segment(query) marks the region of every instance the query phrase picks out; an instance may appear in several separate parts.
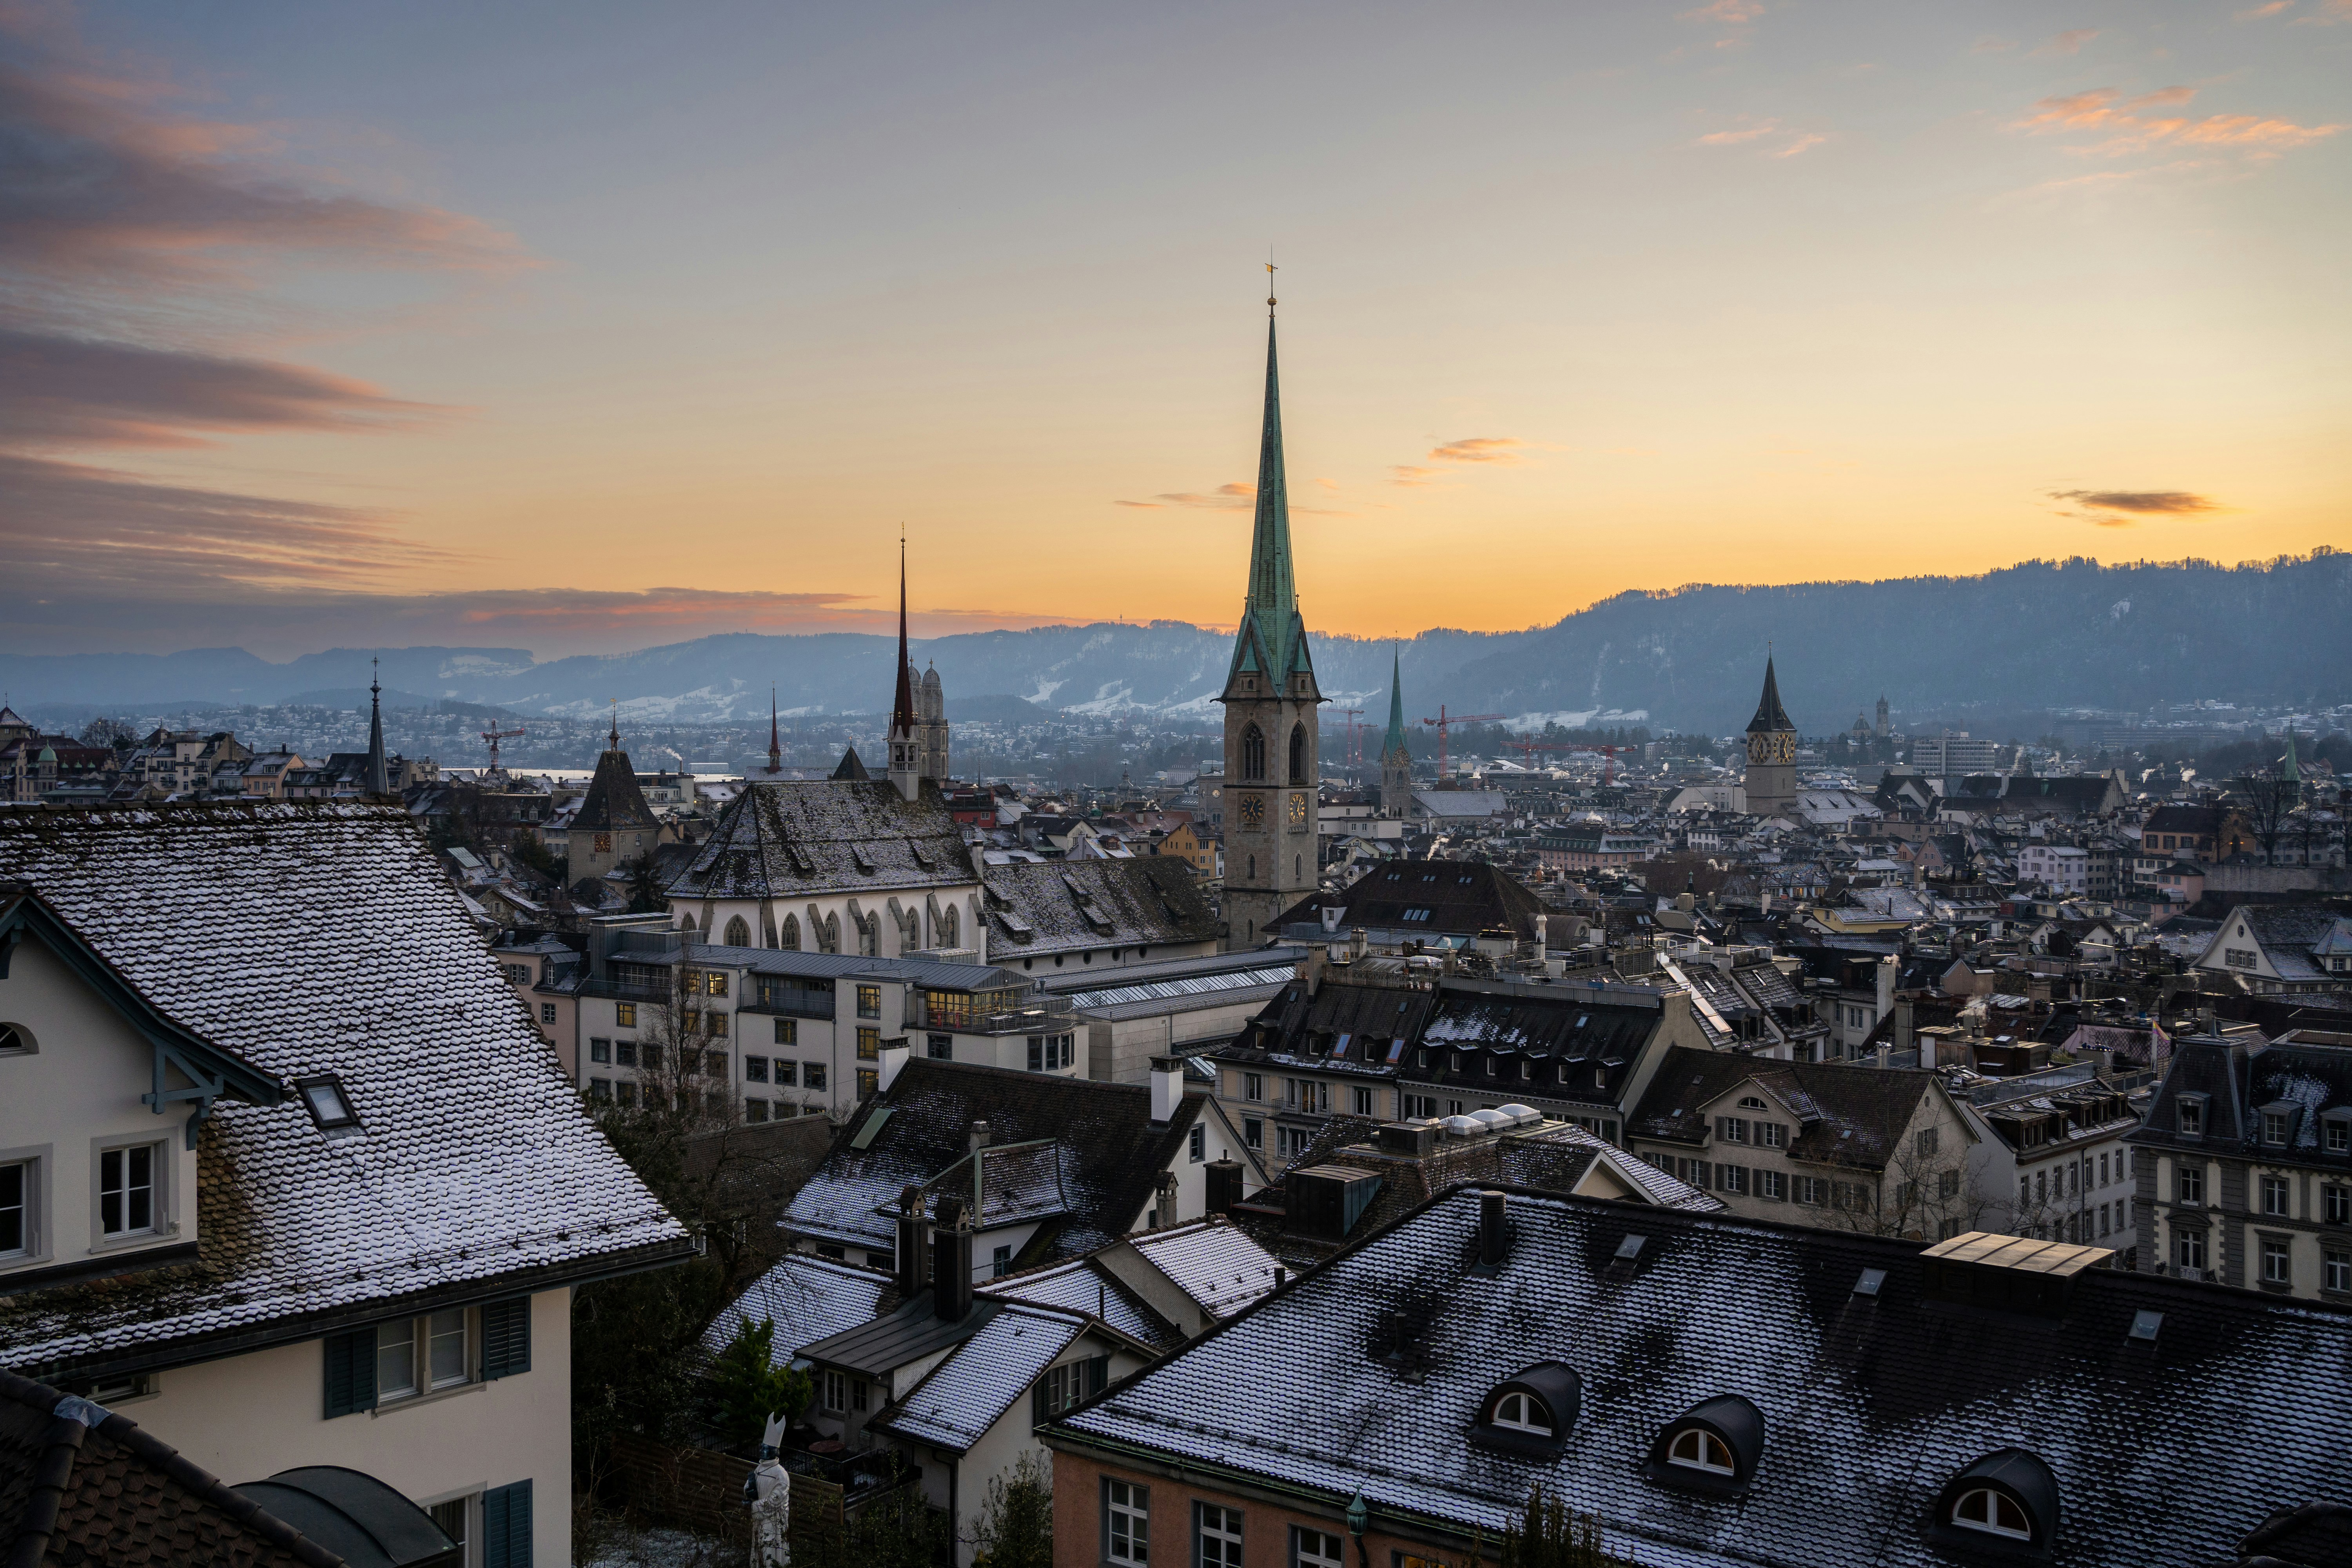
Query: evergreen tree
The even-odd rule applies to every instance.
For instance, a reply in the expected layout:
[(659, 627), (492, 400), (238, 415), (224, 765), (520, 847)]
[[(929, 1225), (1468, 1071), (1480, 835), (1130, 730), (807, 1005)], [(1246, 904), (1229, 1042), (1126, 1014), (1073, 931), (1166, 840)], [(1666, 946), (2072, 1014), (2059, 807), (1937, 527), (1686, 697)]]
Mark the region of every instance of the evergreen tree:
[(734, 1337), (714, 1360), (710, 1372), (711, 1391), (721, 1429), (730, 1445), (749, 1446), (759, 1442), (770, 1415), (780, 1415), (788, 1423), (798, 1415), (809, 1399), (813, 1386), (807, 1373), (773, 1363), (774, 1323), (771, 1318), (755, 1323), (747, 1318), (739, 1321)]
[(1053, 1568), (1053, 1506), (1050, 1468), (1034, 1452), (1024, 1452), (1016, 1462), (1009, 1478), (999, 1476), (990, 1479), (982, 1510), (972, 1528), (971, 1540), (975, 1551), (975, 1568)]
[(1593, 1516), (1575, 1514), (1558, 1496), (1549, 1496), (1539, 1483), (1530, 1489), (1521, 1518), (1513, 1521), (1505, 1534), (1498, 1552), (1498, 1568), (1607, 1568), (1608, 1559), (1603, 1555), (1598, 1521)]

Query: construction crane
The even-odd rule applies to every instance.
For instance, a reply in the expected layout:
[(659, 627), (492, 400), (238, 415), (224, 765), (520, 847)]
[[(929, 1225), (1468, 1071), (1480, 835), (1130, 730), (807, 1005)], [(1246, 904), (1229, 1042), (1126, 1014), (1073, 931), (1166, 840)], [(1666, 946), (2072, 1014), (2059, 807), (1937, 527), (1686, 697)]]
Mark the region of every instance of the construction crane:
[(1584, 751), (1590, 748), (1580, 742), (1553, 742), (1525, 741), (1509, 741), (1502, 743), (1507, 748), (1522, 751), (1525, 764), (1531, 770), (1533, 752), (1539, 751)]
[(1437, 730), (1440, 741), (1439, 778), (1441, 784), (1449, 777), (1448, 728), (1452, 725), (1487, 721), (1500, 721), (1507, 716), (1498, 714), (1478, 715), (1452, 715), (1442, 703), (1438, 718), (1424, 718), (1420, 721)]
[(489, 761), (489, 772), (498, 772), (501, 770), (499, 746), (502, 740), (522, 737), (526, 731), (520, 725), (512, 731), (499, 730), (494, 721), (493, 727), (490, 731), (479, 732), (481, 738), (488, 743), (490, 754)]

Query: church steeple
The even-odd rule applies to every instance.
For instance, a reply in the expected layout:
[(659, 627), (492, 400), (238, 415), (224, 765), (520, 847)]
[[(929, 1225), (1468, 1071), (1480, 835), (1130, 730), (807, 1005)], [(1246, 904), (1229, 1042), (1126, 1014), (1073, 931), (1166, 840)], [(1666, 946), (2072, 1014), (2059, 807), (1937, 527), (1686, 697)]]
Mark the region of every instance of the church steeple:
[(914, 680), (908, 648), (905, 541), (901, 541), (901, 586), (898, 665), (893, 709), (887, 741), (888, 761), (887, 776), (905, 799), (912, 801), (919, 792), (922, 770), (914, 696)]
[(1793, 731), (1795, 727), (1786, 713), (1777, 689), (1777, 679), (1771, 657), (1768, 653), (1768, 665), (1759, 707), (1755, 717), (1747, 728), (1748, 733)]
[(1392, 673), (1390, 711), (1381, 753), (1383, 762), (1392, 756), (1404, 756), (1408, 754), (1401, 686), (1401, 656), (1392, 649)]
[(769, 773), (772, 775), (781, 773), (781, 749), (775, 691), (772, 684), (772, 722), (771, 743), (768, 749)]
[(1389, 721), (1381, 743), (1380, 807), (1387, 815), (1401, 817), (1409, 815), (1412, 803), (1410, 752), (1407, 742), (1403, 705), (1402, 700), (1401, 660), (1392, 650), (1392, 671)]
[(370, 796), (386, 797), (391, 792), (380, 708), (380, 659), (372, 658), (371, 707), (371, 722), (365, 787)]
[(1291, 674), (1312, 671), (1297, 593), (1286, 497), (1286, 481), (1281, 426), (1276, 327), (1270, 312), (1260, 458), (1248, 585), (1228, 686), (1244, 674), (1260, 676), (1273, 688), (1285, 687)]

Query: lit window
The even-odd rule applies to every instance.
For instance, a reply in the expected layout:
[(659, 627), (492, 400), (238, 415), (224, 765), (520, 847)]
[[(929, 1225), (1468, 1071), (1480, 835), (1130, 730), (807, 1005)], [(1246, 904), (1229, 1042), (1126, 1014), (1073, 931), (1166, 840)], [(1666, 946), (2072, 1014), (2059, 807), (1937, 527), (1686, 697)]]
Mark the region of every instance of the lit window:
[(1958, 1527), (2012, 1539), (2032, 1540), (2032, 1531), (2025, 1512), (2012, 1498), (1986, 1487), (1965, 1492), (1953, 1509), (1952, 1522)]
[(1549, 1437), (1553, 1435), (1550, 1415), (1540, 1400), (1522, 1392), (1506, 1393), (1496, 1403), (1490, 1421), (1493, 1426)]
[(1717, 1435), (1700, 1428), (1690, 1428), (1678, 1435), (1668, 1449), (1668, 1463), (1713, 1474), (1732, 1475), (1737, 1470), (1731, 1449)]

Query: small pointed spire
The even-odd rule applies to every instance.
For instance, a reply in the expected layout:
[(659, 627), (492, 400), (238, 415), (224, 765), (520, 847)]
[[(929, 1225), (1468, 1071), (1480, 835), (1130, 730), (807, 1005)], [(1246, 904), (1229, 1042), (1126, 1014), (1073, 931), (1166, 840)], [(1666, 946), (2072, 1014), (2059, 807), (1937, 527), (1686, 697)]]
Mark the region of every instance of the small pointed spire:
[(618, 752), (621, 748), (617, 727), (617, 699), (613, 699), (611, 726), (608, 735), (608, 751)]
[(371, 726), (365, 785), (371, 795), (381, 797), (391, 794), (381, 714), (380, 697), (380, 658), (372, 658), (371, 706)]
[(1787, 715), (1777, 689), (1777, 679), (1772, 657), (1768, 652), (1768, 662), (1763, 689), (1756, 716), (1747, 728), (1748, 733), (1793, 731), (1795, 727)]
[(902, 532), (901, 550), (901, 591), (897, 679), (890, 729), (893, 735), (913, 734), (915, 724), (913, 693), (914, 679), (908, 651), (906, 546)]
[(1389, 719), (1382, 744), (1381, 758), (1384, 763), (1391, 757), (1408, 755), (1404, 714), (1402, 700), (1401, 671), (1401, 652), (1392, 647), (1392, 675)]

